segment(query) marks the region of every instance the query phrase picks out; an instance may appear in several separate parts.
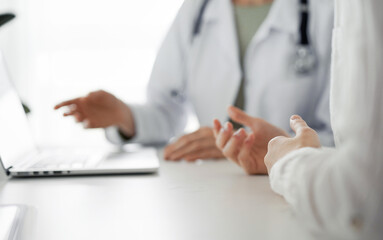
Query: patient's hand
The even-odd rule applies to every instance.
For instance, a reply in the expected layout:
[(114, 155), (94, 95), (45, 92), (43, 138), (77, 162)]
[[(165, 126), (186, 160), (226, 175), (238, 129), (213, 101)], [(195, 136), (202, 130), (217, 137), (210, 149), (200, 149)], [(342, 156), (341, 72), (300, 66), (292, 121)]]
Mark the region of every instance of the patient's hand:
[(252, 133), (247, 133), (244, 129), (240, 129), (233, 133), (233, 128), (232, 124), (228, 122), (224, 128), (218, 120), (214, 120), (214, 133), (216, 137), (216, 144), (226, 157), (240, 166), (249, 174), (267, 174), (267, 169), (264, 162), (264, 158), (267, 152), (268, 141), (277, 136), (289, 136), (286, 132), (259, 118), (255, 118), (251, 117), (244, 112), (234, 107), (229, 107), (228, 112), (231, 119), (245, 126), (249, 127), (252, 131)]
[(203, 127), (198, 130), (190, 134), (185, 135), (180, 138), (175, 142), (167, 146), (164, 151), (164, 159), (169, 160), (175, 161), (184, 159), (188, 161), (194, 161), (198, 159), (215, 159), (224, 157), (220, 150), (215, 146), (215, 140), (212, 128), (208, 127)]
[(117, 126), (126, 136), (132, 136), (135, 134), (133, 117), (131, 111), (127, 105), (110, 93), (100, 90), (101, 91), (90, 92), (87, 96), (65, 101), (55, 106), (54, 110), (65, 106), (69, 107), (69, 112), (63, 114), (66, 116), (71, 116), (75, 117), (76, 121), (84, 123), (84, 128), (103, 128), (111, 126)]
[(300, 116), (295, 115), (290, 118), (290, 125), (296, 134), (295, 138), (283, 137), (277, 137), (273, 139), (269, 142), (267, 155), (265, 157), (265, 163), (267, 167), (269, 174), (274, 164), (280, 159), (292, 151), (305, 147), (320, 148), (321, 146), (319, 138), (315, 130), (311, 129), (306, 123)]

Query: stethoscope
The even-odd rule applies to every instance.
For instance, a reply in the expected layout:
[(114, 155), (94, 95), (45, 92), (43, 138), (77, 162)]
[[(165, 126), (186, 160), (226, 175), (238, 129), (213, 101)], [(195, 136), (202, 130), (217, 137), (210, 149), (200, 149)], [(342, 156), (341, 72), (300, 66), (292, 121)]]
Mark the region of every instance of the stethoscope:
[[(311, 72), (316, 68), (317, 60), (309, 39), (308, 34), (310, 12), (309, 11), (309, 0), (299, 0), (299, 8), (300, 22), (299, 31), (300, 37), (296, 47), (295, 58), (294, 63), (294, 67), (297, 73), (302, 74), (307, 74)], [(198, 15), (194, 25), (193, 32), (193, 38), (199, 34), (201, 29), (203, 17), (206, 7), (210, 0), (204, 0), (203, 4), (202, 4)]]
[[(296, 48), (293, 63), (293, 67), (296, 73), (300, 75), (305, 75), (309, 74), (316, 69), (317, 65), (317, 58), (313, 48), (312, 48), (308, 33), (310, 13), (309, 10), (309, 0), (299, 0), (299, 13), (300, 17), (299, 32), (299, 40), (297, 44), (296, 43)], [(203, 16), (207, 6), (210, 0), (204, 0), (202, 4), (194, 25), (192, 35), (192, 39), (199, 35), (201, 31)], [(185, 98), (184, 93), (184, 88), (180, 91), (174, 90), (171, 91), (171, 96), (183, 99)]]
[(296, 54), (294, 64), (295, 69), (298, 74), (308, 74), (316, 69), (317, 63), (317, 59), (314, 51), (311, 45), (308, 35), (308, 27), (310, 14), (309, 9), (309, 0), (300, 0), (300, 25), (299, 29), (300, 37), (299, 42), (297, 45)]

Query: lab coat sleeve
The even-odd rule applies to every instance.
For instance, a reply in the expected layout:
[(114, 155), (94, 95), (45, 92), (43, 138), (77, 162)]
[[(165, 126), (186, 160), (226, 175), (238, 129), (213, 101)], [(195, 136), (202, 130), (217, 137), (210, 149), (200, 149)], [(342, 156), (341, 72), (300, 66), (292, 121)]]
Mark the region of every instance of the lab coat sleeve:
[[(143, 143), (147, 144), (167, 142), (171, 137), (181, 134), (187, 122), (186, 111), (186, 100), (183, 92), (187, 76), (186, 72), (186, 68), (192, 35), (192, 30), (198, 8), (199, 10), (200, 1), (190, 0), (186, 0), (179, 11), (158, 53), (151, 75), (147, 90), (147, 102), (142, 105), (129, 105), (134, 116), (136, 131), (136, 136), (127, 142)], [(119, 135), (116, 127), (106, 128), (106, 137), (113, 143), (120, 144), (124, 142)], [(175, 97), (174, 92), (182, 94)]]
[[(336, 131), (340, 137), (336, 148), (304, 148), (291, 152), (277, 162), (270, 171), (270, 180), (271, 188), (277, 193), (283, 196), (292, 207), (296, 215), (317, 234), (324, 235), (319, 239), (380, 239), (383, 235), (383, 190), (382, 186), (383, 174), (383, 129), (381, 125), (383, 121), (383, 95), (381, 91), (383, 87), (383, 71), (381, 63), (383, 62), (383, 48), (381, 44), (383, 40), (383, 17), (379, 11), (383, 7), (383, 3), (379, 0), (339, 0), (337, 7), (347, 16), (342, 18), (342, 29), (339, 42), (341, 49), (335, 49), (335, 53), (340, 57), (333, 66), (333, 96), (337, 98), (337, 105), (332, 106), (332, 111), (337, 113)], [(342, 31), (350, 28), (357, 28), (352, 31)]]
[[(271, 188), (277, 193), (283, 196), (293, 209), (299, 218), (312, 230), (318, 234), (323, 233), (327, 239), (380, 239), (370, 235), (377, 232), (376, 230), (382, 227), (382, 209), (381, 205), (382, 199), (381, 185), (382, 173), (382, 162), (379, 156), (373, 153), (368, 156), (362, 156), (359, 144), (351, 144), (340, 149), (320, 149), (306, 148), (295, 151), (287, 155), (273, 166), (270, 173)], [(380, 189), (373, 188), (380, 185)]]

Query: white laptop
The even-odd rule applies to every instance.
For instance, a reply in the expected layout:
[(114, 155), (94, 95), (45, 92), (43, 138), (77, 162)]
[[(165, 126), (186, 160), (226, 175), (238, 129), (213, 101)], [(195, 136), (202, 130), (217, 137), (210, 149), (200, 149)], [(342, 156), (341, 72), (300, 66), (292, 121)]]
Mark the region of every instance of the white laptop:
[(20, 100), (8, 76), (3, 58), (0, 52), (0, 162), (6, 174), (15, 177), (65, 176), (76, 175), (91, 175), (114, 174), (145, 173), (153, 173), (157, 171), (159, 167), (159, 162), (155, 148), (143, 148), (139, 147), (129, 151), (112, 153), (108, 153), (97, 151), (91, 151), (83, 149), (62, 149), (46, 150), (37, 148), (30, 131), (28, 120), (25, 114)]

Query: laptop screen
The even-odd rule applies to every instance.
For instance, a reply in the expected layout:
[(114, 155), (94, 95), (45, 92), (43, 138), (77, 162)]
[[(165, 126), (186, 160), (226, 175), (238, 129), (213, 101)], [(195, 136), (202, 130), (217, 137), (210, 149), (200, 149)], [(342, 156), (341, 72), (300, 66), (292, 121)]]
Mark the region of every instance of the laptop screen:
[(29, 129), (29, 124), (18, 96), (9, 78), (2, 55), (0, 54), (0, 157), (5, 168), (8, 168), (16, 163), (19, 158), (28, 152), (36, 149), (34, 142)]

